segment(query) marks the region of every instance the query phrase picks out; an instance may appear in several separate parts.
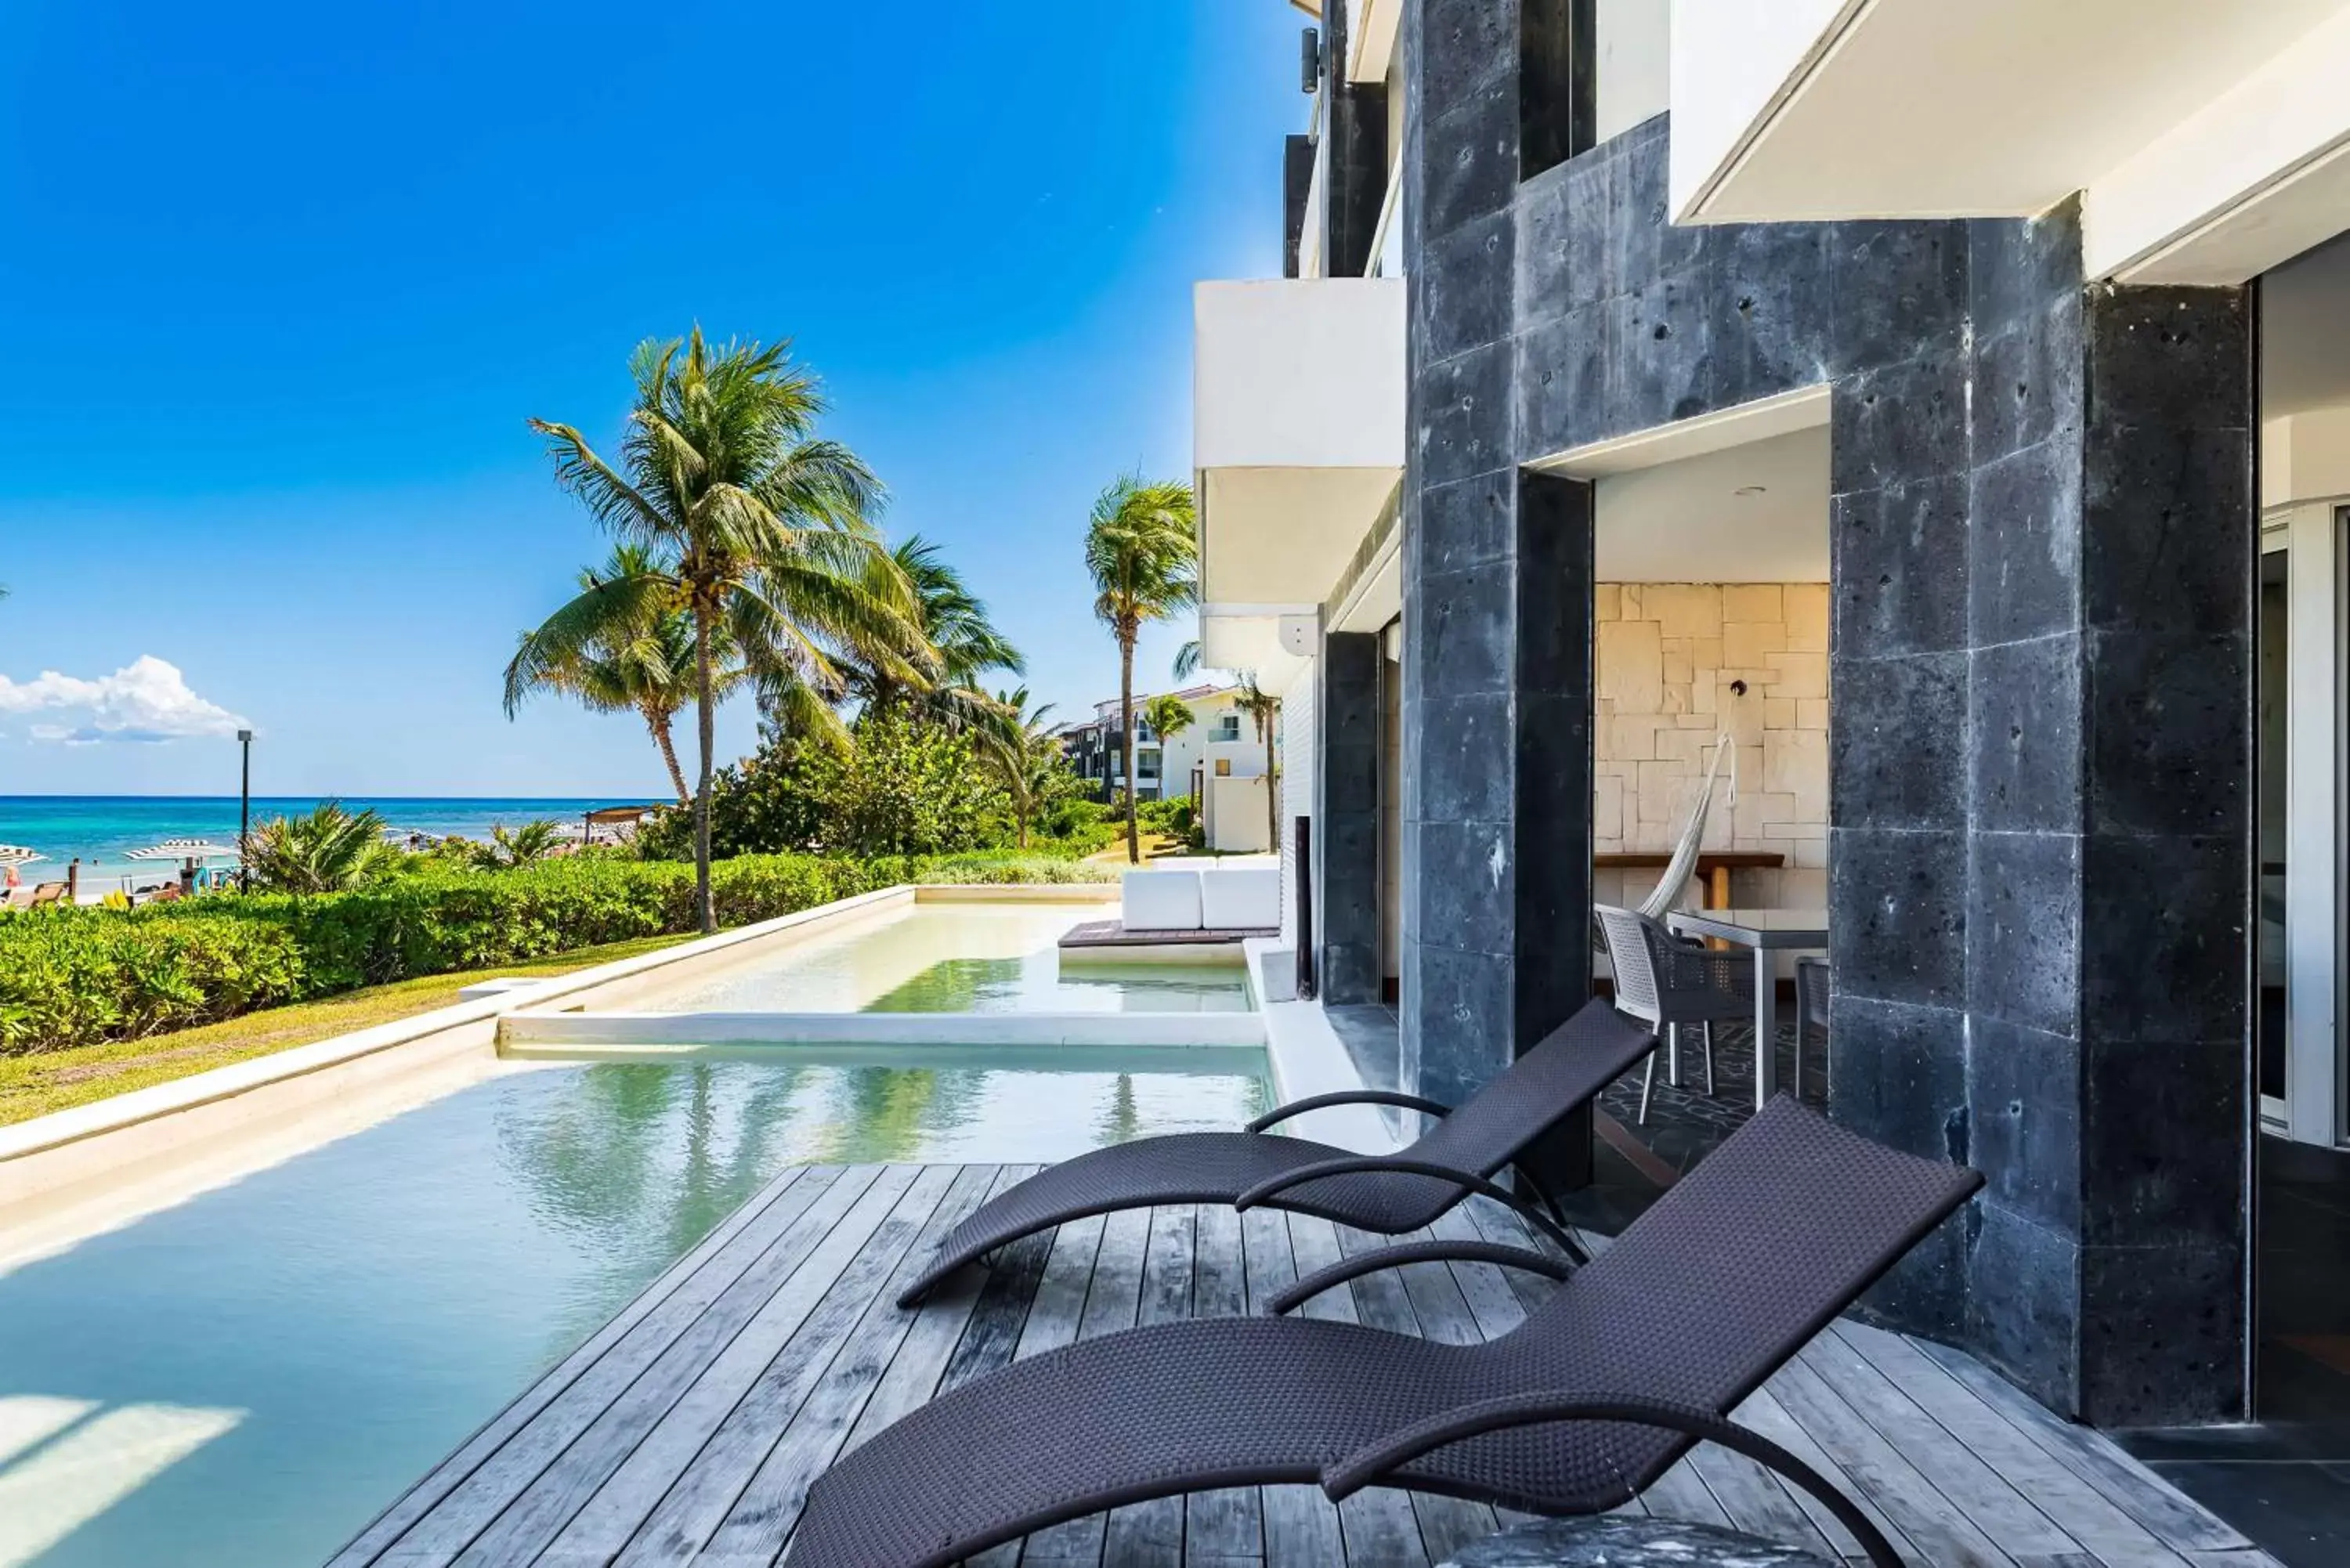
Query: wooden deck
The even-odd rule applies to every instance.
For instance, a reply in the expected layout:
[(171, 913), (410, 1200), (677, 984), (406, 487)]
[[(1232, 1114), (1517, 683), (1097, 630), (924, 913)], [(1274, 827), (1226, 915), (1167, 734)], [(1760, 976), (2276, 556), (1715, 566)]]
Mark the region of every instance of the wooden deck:
[[(1024, 1168), (932, 1166), (798, 1169), (784, 1175), (408, 1493), (332, 1561), (332, 1568), (485, 1563), (767, 1565), (783, 1552), (810, 1482), (843, 1450), (927, 1399), (1013, 1360), (1135, 1324), (1244, 1312), (1297, 1275), (1380, 1241), (1301, 1217), (1186, 1206), (1074, 1224), (1011, 1250), (998, 1268), (903, 1314), (889, 1300), (941, 1232)], [(1962, 1355), (1846, 1322), (1829, 1330), (1741, 1412), (1741, 1419), (1788, 1447), (1861, 1499), (1915, 1563), (1955, 1568), (2274, 1568), (2241, 1537), (2096, 1436), (2058, 1421)], [(1454, 1501), (1373, 1491), (1336, 1508), (1310, 1487), (1228, 1490), (1126, 1508), (988, 1554), (988, 1564), (1423, 1567), (1497, 1526), (1492, 1510)], [(1309, 1312), (1458, 1343), (1506, 1333), (1552, 1286), (1482, 1265), (1423, 1265), (1364, 1280), (1312, 1303)], [(1749, 1462), (1711, 1447), (1697, 1449), (1637, 1507), (1850, 1553), (1851, 1542), (1818, 1509)], [(1528, 1242), (1505, 1210), (1456, 1211), (1436, 1233)]]

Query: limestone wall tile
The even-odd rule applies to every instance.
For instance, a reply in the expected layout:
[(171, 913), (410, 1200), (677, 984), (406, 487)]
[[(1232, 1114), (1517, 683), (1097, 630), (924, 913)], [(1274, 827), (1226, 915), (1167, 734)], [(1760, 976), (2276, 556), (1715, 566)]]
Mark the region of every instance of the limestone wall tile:
[(1764, 737), (1762, 786), (1768, 792), (1794, 796), (1796, 808), (1783, 817), (1765, 819), (1787, 822), (1825, 822), (1829, 764), (1825, 734), (1822, 732), (1792, 730), (1768, 732)]
[(1780, 652), (1770, 655), (1768, 661), (1775, 672), (1771, 693), (1773, 697), (1797, 699), (1825, 699), (1828, 697), (1826, 656), (1823, 653)]
[(1784, 588), (1784, 617), (1790, 650), (1825, 653), (1829, 650), (1830, 591), (1827, 583), (1787, 584)]
[(1639, 763), (1636, 786), (1638, 794), (1638, 820), (1644, 825), (1677, 823), (1683, 805), (1679, 793), (1688, 777), (1685, 766), (1676, 762), (1654, 761)]
[(1719, 584), (1648, 584), (1641, 586), (1642, 616), (1659, 622), (1666, 637), (1711, 638), (1722, 635), (1722, 590)]
[(1738, 836), (1742, 842), (1760, 841), (1763, 826), (1769, 822), (1788, 820), (1796, 815), (1794, 798), (1792, 794), (1774, 794), (1755, 790), (1750, 784), (1740, 793), (1735, 814)]
[(1788, 646), (1786, 627), (1783, 622), (1775, 619), (1768, 621), (1728, 621), (1722, 628), (1723, 659), (1728, 665), (1766, 667), (1772, 655), (1783, 652)]
[(1660, 720), (1653, 713), (1620, 714), (1614, 718), (1607, 728), (1607, 740), (1605, 754), (1612, 760), (1624, 763), (1635, 763), (1656, 759), (1656, 740)]
[[(1826, 840), (1826, 737), (1831, 716), (1823, 655), (1800, 644), (1813, 640), (1810, 621), (1824, 618), (1827, 599), (1822, 584), (1648, 584), (1604, 585), (1598, 598), (1599, 640), (1595, 703), (1595, 841), (1605, 849), (1659, 853), (1673, 847), (1721, 732), (1729, 732), (1739, 746), (1740, 803), (1710, 815), (1703, 842), (1708, 847), (1767, 850), (1824, 864)], [(1771, 884), (1736, 895), (1753, 902), (1777, 902)], [(1623, 891), (1636, 901), (1648, 892), (1635, 876)]]
[(1609, 621), (1622, 618), (1622, 589), (1619, 585), (1602, 584), (1595, 586), (1594, 596), (1595, 618), (1599, 621)]
[(1652, 713), (1661, 711), (1663, 679), (1660, 626), (1654, 620), (1625, 620), (1601, 624), (1597, 629), (1597, 695), (1614, 700), (1622, 711)]
[(1621, 776), (1600, 775), (1596, 779), (1593, 809), (1593, 834), (1604, 853), (1621, 841), (1623, 831), (1624, 782)]
[(1655, 736), (1656, 756), (1659, 760), (1679, 763), (1687, 773), (1693, 774), (1702, 772), (1703, 753), (1711, 739), (1710, 735), (1699, 731), (1677, 727), (1670, 730), (1659, 730)]

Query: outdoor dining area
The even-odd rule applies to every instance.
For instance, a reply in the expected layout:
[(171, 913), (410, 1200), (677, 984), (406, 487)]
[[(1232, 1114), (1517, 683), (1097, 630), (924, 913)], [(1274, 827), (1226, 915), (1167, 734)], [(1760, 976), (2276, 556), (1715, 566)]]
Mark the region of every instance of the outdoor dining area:
[[(1669, 1091), (1684, 1092), (1701, 1071), (1703, 1096), (1712, 1100), (1720, 1093), (1722, 1044), (1716, 1035), (1740, 1029), (1750, 1061), (1740, 1098), (1759, 1113), (1783, 1086), (1803, 1099), (1813, 1082), (1825, 1083), (1828, 996), (1829, 918), (1825, 905), (1731, 907), (1732, 866), (1721, 853), (1706, 849), (1723, 818), (1735, 818), (1738, 793), (1738, 743), (1727, 728), (1713, 739), (1705, 770), (1696, 780), (1677, 835), (1646, 898), (1634, 907), (1594, 903), (1592, 937), (1617, 1008), (1652, 1026), (1659, 1043), (1644, 1065), (1634, 1126), (1646, 1128), (1657, 1114), (1659, 1075)], [(1791, 980), (1794, 996), (1791, 1075), (1781, 1084), (1781, 988)], [(1805, 1075), (1806, 1048), (1816, 1040), (1815, 1075)], [(1749, 854), (1750, 867), (1780, 860), (1778, 855)], [(1699, 908), (1688, 908), (1692, 885), (1700, 891)]]

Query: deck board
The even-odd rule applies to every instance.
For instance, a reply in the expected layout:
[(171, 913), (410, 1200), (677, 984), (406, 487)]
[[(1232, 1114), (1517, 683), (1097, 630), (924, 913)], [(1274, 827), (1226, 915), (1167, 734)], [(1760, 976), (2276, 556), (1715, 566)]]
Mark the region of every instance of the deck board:
[[(894, 1303), (941, 1237), (983, 1199), (1035, 1168), (973, 1165), (795, 1169), (778, 1178), (406, 1493), (331, 1561), (330, 1568), (416, 1568), (532, 1563), (549, 1568), (770, 1568), (785, 1552), (811, 1486), (838, 1456), (943, 1390), (1072, 1342), (1141, 1325), (1249, 1312), (1301, 1275), (1386, 1241), (1307, 1217), (1186, 1205), (1080, 1221), (1005, 1249), (990, 1271), (965, 1271), (910, 1313)], [(2096, 1434), (2061, 1421), (1962, 1353), (1848, 1321), (1835, 1324), (1740, 1410), (1739, 1419), (1787, 1448), (1862, 1503), (1913, 1563), (1958, 1568), (2276, 1568), (2271, 1558)], [(1510, 1517), (1472, 1503), (1376, 1489), (1335, 1508), (1312, 1487), (1239, 1488), (1134, 1505), (1049, 1530), (973, 1560), (988, 1568), (1424, 1568)], [(1430, 1263), (1358, 1280), (1306, 1303), (1301, 1314), (1466, 1345), (1509, 1333), (1557, 1287), (1549, 1280), (1489, 1265)], [(1854, 1543), (1816, 1502), (1739, 1455), (1701, 1445), (1630, 1508), (1665, 1517), (1737, 1526), (1852, 1561)], [(1505, 1208), (1478, 1201), (1439, 1220), (1434, 1235), (1529, 1244), (1528, 1231)]]

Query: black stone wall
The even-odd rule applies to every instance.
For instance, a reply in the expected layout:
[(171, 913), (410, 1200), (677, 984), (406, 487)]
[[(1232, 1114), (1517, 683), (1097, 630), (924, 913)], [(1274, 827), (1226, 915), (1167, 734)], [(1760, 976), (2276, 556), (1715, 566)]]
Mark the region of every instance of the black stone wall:
[[(1409, 86), (1405, 249), (1413, 265), (1404, 555), (1401, 1024), (1404, 1077), (1435, 1098), (1459, 1099), (1573, 1013), (1589, 995), (1591, 514), (1587, 486), (1520, 470), (1513, 412), (1513, 285), (1519, 136), (1516, 86), (1517, 4), (1431, 4), (1406, 12), (1408, 57), (1419, 62)], [(1588, 1127), (1577, 1127), (1547, 1152), (1548, 1176), (1573, 1181), (1588, 1164)]]
[(1522, 0), (1415, 0), (1405, 23), (1415, 69), (1406, 161), (1410, 456), (1403, 499), (1406, 624), (1403, 1022), (1406, 1079), (1443, 1098), (1481, 1082), (1585, 993), (1587, 904), (1589, 496), (1523, 466), (1566, 449), (1811, 385), (1830, 389), (1833, 589), (1834, 1115), (1892, 1144), (1982, 1168), (1987, 1194), (1880, 1286), (1870, 1304), (1891, 1322), (1969, 1344), (2058, 1409), (2110, 1424), (2220, 1418), (2241, 1411), (2248, 627), (2251, 563), (2251, 398), (2240, 294), (2085, 286), (2074, 213), (2007, 221), (1676, 227), (1666, 219), (1667, 124), (1661, 118), (1523, 182)]
[(1305, 217), (1316, 161), (1315, 140), (1306, 135), (1291, 135), (1285, 140), (1284, 166), (1284, 277), (1299, 277)]
[(1379, 765), (1378, 692), (1381, 656), (1378, 634), (1330, 632), (1323, 640), (1316, 708), (1321, 750), (1316, 774), (1315, 838), (1318, 983), (1320, 998), (1329, 1005), (1377, 1002), (1382, 999), (1379, 950), (1378, 771)]
[(1385, 83), (1356, 84), (1346, 80), (1345, 67), (1353, 47), (1347, 30), (1346, 6), (1327, 7), (1325, 14), (1325, 133), (1328, 140), (1329, 185), (1326, 192), (1324, 251), (1326, 276), (1363, 276), (1367, 273), (1389, 175), (1388, 94)]

